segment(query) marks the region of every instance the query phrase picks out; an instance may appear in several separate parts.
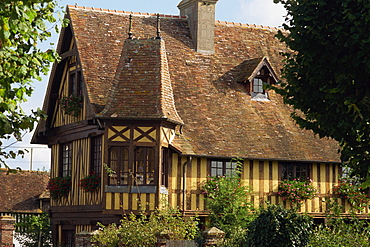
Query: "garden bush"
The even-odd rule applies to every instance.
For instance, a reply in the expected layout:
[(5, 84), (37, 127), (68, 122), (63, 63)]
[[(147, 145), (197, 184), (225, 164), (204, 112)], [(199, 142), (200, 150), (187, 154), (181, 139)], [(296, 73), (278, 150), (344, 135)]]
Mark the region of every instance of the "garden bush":
[(93, 240), (107, 247), (115, 247), (121, 244), (128, 247), (151, 247), (156, 245), (156, 238), (155, 234), (166, 230), (171, 233), (171, 239), (173, 240), (194, 239), (198, 234), (198, 220), (194, 217), (186, 219), (180, 214), (179, 211), (168, 206), (160, 210), (158, 209), (149, 215), (142, 211), (140, 215), (129, 214), (122, 219), (120, 225), (112, 224), (104, 227), (102, 224), (98, 224), (100, 228), (97, 235), (93, 236)]
[(307, 246), (311, 232), (312, 232), (313, 222), (312, 218), (306, 215), (301, 215), (291, 210), (288, 210), (279, 205), (270, 205), (265, 209), (261, 209), (260, 213), (254, 221), (249, 224), (246, 243), (244, 246), (259, 247), (296, 247)]
[(322, 247), (361, 247), (370, 246), (370, 226), (368, 222), (362, 221), (358, 219), (353, 218), (351, 219), (337, 219), (334, 221), (327, 225), (320, 225), (316, 227), (311, 236), (310, 241), (308, 246), (313, 247), (319, 246)]
[[(253, 203), (251, 203), (250, 198), (253, 192), (251, 187), (242, 185), (241, 182), (239, 169), (237, 169), (235, 173), (227, 176), (211, 176), (203, 183), (203, 193), (205, 196), (205, 204), (207, 209), (210, 213), (208, 227), (216, 227), (225, 232), (225, 241), (224, 246), (231, 247), (240, 245), (240, 243), (244, 241), (246, 227), (255, 217), (255, 211)], [(237, 168), (241, 166), (240, 160), (232, 159), (231, 162), (237, 162)]]

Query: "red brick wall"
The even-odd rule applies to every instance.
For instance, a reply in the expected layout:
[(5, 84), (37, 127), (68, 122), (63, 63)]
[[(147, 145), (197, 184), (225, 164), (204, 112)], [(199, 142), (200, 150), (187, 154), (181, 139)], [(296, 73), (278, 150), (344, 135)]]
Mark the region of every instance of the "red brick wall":
[(9, 216), (1, 216), (0, 219), (0, 245), (1, 247), (6, 246), (13, 246), (13, 236), (15, 219), (13, 217)]

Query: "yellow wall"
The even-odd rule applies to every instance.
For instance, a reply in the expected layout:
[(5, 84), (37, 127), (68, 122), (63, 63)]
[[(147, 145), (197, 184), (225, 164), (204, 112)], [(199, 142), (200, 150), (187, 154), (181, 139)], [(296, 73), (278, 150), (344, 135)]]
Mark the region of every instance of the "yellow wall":
[[(68, 124), (73, 123), (84, 120), (86, 116), (86, 101), (84, 96), (84, 101), (82, 107), (82, 109), (78, 117), (76, 117), (69, 115), (65, 114), (60, 105), (59, 102), (57, 102), (55, 111), (53, 116), (48, 116), (53, 118), (52, 119), (52, 123), (53, 127), (59, 127)], [(62, 97), (67, 96), (69, 96), (70, 92), (69, 91), (69, 73), (74, 70), (81, 67), (79, 66), (81, 65), (77, 65), (73, 67), (69, 67), (69, 65), (70, 64), (76, 62), (76, 57), (71, 57), (69, 60), (69, 64), (66, 64), (61, 81), (61, 83), (58, 94), (59, 95), (58, 100), (59, 101)]]
[[(102, 195), (101, 193), (103, 185), (102, 185), (98, 192), (91, 193), (83, 191), (79, 186), (79, 181), (84, 178), (89, 174), (90, 170), (90, 138), (87, 138), (78, 140), (72, 142), (72, 188), (68, 198), (64, 200), (58, 202), (54, 200), (50, 201), (52, 206), (61, 205), (67, 206), (68, 205), (87, 205), (102, 204)], [(55, 177), (59, 176), (59, 160), (60, 150), (59, 152), (60, 144), (52, 145), (52, 163), (51, 177)], [(104, 140), (103, 143), (104, 146)]]

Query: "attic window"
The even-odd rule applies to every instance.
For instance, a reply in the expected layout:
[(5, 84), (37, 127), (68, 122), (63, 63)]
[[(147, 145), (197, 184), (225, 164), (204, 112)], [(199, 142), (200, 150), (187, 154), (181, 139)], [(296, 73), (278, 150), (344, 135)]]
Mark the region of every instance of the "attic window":
[(264, 93), (263, 86), (263, 82), (261, 78), (254, 78), (253, 83), (253, 92), (256, 93)]
[(242, 83), (246, 84), (248, 92), (250, 93), (252, 100), (263, 101), (269, 101), (268, 96), (268, 91), (265, 86), (266, 84), (271, 85), (277, 82), (277, 78), (276, 74), (271, 66), (267, 57), (260, 58), (254, 58), (249, 60), (245, 60), (242, 64), (240, 64), (238, 69), (241, 69), (240, 75), (238, 76), (237, 80)]
[(261, 69), (253, 79), (251, 87), (252, 91), (251, 93), (252, 99), (257, 100), (263, 101), (264, 100), (269, 100), (268, 98), (268, 94), (267, 90), (264, 89), (264, 84), (268, 84), (271, 85), (274, 81), (267, 67), (263, 66)]

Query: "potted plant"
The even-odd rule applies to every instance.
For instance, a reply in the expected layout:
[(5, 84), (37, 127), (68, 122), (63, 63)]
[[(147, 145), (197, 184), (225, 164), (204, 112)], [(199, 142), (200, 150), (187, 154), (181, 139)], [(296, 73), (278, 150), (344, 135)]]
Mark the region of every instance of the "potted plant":
[(95, 171), (91, 171), (88, 176), (87, 176), (79, 181), (79, 184), (82, 189), (86, 192), (96, 192), (100, 187), (100, 182), (101, 178), (99, 174), (98, 175)]
[(316, 195), (317, 189), (311, 184), (314, 180), (295, 178), (294, 179), (286, 180), (282, 181), (279, 185), (278, 190), (278, 195), (281, 196), (283, 201), (290, 201), (293, 208), (293, 209), (298, 210), (301, 205), (305, 200), (314, 198)]
[(69, 176), (67, 177), (58, 177), (52, 178), (50, 179), (48, 184), (47, 189), (49, 189), (51, 198), (55, 200), (59, 200), (63, 198), (67, 198), (71, 189), (72, 184), (71, 177)]
[(82, 95), (80, 94), (71, 94), (68, 96), (63, 96), (60, 100), (60, 104), (62, 109), (64, 110), (65, 114), (70, 115), (75, 117), (79, 117), (78, 116), (82, 107), (83, 99)]

